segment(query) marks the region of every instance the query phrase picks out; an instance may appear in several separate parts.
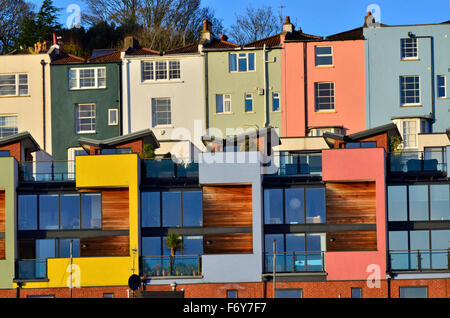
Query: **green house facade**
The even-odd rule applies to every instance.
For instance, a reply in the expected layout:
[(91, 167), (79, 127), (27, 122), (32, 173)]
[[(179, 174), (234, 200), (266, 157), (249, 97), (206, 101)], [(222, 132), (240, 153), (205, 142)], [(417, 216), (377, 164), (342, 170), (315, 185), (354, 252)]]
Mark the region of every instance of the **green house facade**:
[(78, 140), (81, 137), (91, 138), (101, 140), (118, 136), (121, 132), (120, 116), (121, 112), (120, 81), (120, 52), (113, 52), (106, 55), (85, 61), (78, 57), (63, 53), (51, 63), (52, 124), (52, 138), (53, 148), (52, 155), (55, 160), (73, 160), (77, 150), (81, 150)]
[(206, 56), (207, 96), (207, 126), (210, 135), (216, 135), (219, 129), (223, 136), (237, 134), (236, 129), (246, 130), (250, 128), (277, 127), (281, 135), (281, 124), (282, 120), (281, 111), (281, 47), (279, 35), (275, 36), (242, 46), (237, 45), (233, 48), (223, 48), (205, 49)]

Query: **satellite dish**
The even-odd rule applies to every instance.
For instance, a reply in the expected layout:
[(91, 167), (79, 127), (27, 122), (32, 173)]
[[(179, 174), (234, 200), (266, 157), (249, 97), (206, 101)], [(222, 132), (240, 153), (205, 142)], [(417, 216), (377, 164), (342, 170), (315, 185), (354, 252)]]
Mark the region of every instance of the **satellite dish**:
[(128, 284), (131, 290), (137, 290), (141, 284), (141, 280), (139, 276), (135, 274), (134, 274), (129, 277)]

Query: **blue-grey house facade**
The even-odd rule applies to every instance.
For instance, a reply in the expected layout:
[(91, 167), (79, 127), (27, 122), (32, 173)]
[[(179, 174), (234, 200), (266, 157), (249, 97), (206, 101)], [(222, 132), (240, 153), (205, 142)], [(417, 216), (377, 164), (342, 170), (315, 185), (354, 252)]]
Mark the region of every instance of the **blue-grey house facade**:
[(403, 138), (404, 148), (417, 149), (417, 137), (419, 133), (430, 133), (445, 132), (450, 125), (450, 107), (448, 78), (450, 69), (450, 21), (438, 24), (393, 26), (369, 27), (364, 27), (366, 71), (366, 122), (367, 128), (375, 127), (392, 121), (396, 123)]

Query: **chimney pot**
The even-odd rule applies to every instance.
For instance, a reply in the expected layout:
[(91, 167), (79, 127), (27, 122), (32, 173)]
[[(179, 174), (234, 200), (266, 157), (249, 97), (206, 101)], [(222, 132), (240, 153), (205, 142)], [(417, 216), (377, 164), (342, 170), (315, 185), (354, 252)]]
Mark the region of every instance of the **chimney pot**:
[(292, 33), (294, 31), (294, 27), (290, 20), (290, 17), (288, 16), (286, 16), (286, 21), (283, 25), (283, 32)]
[(211, 39), (212, 27), (212, 23), (209, 21), (205, 19), (204, 21), (203, 19), (203, 28), (201, 36), (201, 42), (210, 41)]
[(221, 34), (220, 37), (221, 40), (226, 41), (228, 40), (228, 36), (224, 35), (225, 34)]

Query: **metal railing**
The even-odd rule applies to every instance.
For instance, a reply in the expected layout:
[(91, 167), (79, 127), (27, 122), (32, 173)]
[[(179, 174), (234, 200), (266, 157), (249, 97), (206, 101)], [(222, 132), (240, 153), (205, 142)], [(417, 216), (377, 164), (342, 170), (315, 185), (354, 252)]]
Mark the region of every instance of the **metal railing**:
[(145, 256), (141, 257), (141, 261), (142, 275), (149, 277), (180, 276), (201, 276), (201, 255), (176, 255), (173, 257), (169, 256), (171, 255), (163, 256)]
[(389, 261), (391, 270), (406, 271), (438, 270), (443, 270), (450, 269), (449, 264), (450, 253), (450, 249), (435, 249), (429, 250), (423, 249), (425, 250), (407, 250), (389, 251)]
[(280, 153), (275, 153), (271, 159), (271, 165), (275, 165), (277, 168), (277, 172), (271, 175), (284, 176), (322, 176), (322, 156), (321, 152), (305, 153), (292, 153), (282, 152)]
[[(325, 251), (307, 251), (309, 252), (298, 251), (292, 252), (279, 252), (275, 253), (276, 255), (276, 269), (275, 267), (277, 273), (290, 273), (313, 272), (325, 272)], [(273, 272), (273, 253), (265, 253), (265, 272)]]
[(20, 180), (23, 181), (39, 182), (60, 181), (71, 181), (75, 180), (75, 161), (73, 160), (71, 161), (44, 161), (22, 162), (20, 164)]
[(406, 151), (399, 153), (389, 153), (389, 164), (391, 172), (404, 172), (402, 173), (411, 172), (446, 172), (447, 170), (446, 150), (432, 150), (428, 151)]
[(143, 173), (144, 178), (177, 178), (198, 177), (199, 173), (199, 168), (198, 163), (193, 162), (185, 161), (178, 163), (169, 158), (170, 159), (146, 159), (142, 161)]
[(47, 278), (47, 259), (25, 259), (21, 260), (16, 260), (16, 279), (30, 280), (37, 279), (43, 279)]

